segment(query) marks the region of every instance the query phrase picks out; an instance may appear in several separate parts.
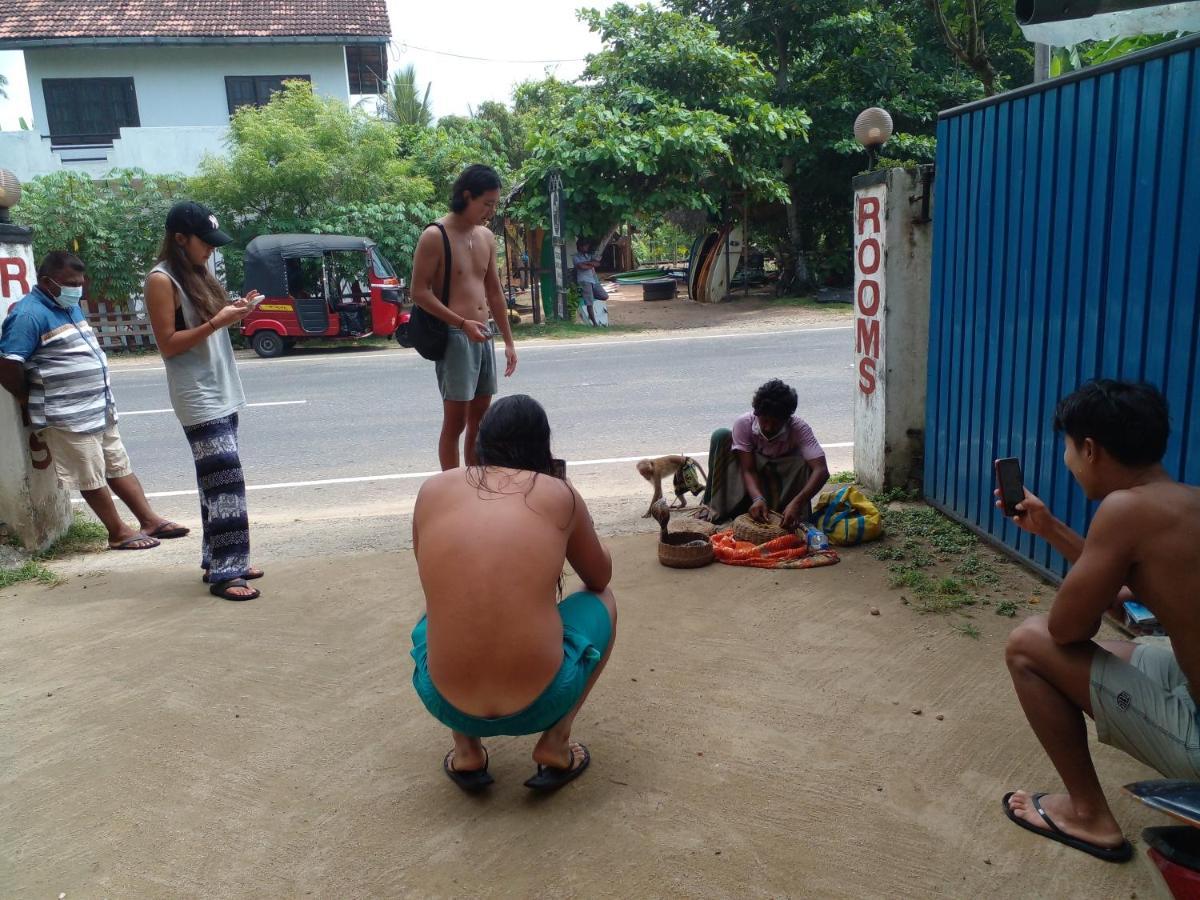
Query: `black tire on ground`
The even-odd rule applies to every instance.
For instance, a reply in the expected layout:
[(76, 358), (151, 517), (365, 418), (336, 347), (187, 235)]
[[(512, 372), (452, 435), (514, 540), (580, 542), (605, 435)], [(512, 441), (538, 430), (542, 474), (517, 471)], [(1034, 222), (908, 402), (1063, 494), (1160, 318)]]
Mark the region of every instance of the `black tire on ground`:
[(251, 338), (251, 345), (256, 354), (263, 358), (276, 358), (282, 356), (286, 350), (285, 341), (278, 333), (269, 330), (257, 331)]

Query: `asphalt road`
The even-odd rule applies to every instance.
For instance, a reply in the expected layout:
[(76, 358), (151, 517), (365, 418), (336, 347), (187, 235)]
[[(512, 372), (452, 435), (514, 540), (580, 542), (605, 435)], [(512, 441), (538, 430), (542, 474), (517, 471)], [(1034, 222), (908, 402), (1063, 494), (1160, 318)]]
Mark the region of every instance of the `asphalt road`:
[[(729, 423), (747, 408), (755, 386), (778, 375), (801, 391), (801, 412), (827, 449), (832, 470), (852, 468), (852, 330), (843, 326), (756, 334), (713, 334), (588, 341), (541, 342), (519, 345), (519, 371), (501, 384), (501, 394), (527, 392), (545, 404), (552, 424), (554, 453), (569, 460), (569, 474), (592, 506), (598, 522), (617, 532), (637, 522), (650, 492), (627, 459), (667, 453), (706, 451), (712, 428)], [(431, 365), (411, 351), (388, 349), (300, 351), (276, 360), (243, 359), (239, 363), (249, 405), (241, 417), (241, 450), (250, 492), (252, 524), (297, 525), (310, 545), (317, 523), (377, 521), (370, 528), (406, 531), (404, 520), (424, 476), (437, 469), (436, 444), (442, 411)], [(193, 524), (198, 520), (192, 459), (168, 400), (163, 369), (155, 360), (113, 364), (113, 380), (122, 433), (136, 471), (160, 512)], [(356, 548), (376, 545), (374, 539), (342, 535), (329, 540)], [(388, 537), (403, 545), (405, 535)]]

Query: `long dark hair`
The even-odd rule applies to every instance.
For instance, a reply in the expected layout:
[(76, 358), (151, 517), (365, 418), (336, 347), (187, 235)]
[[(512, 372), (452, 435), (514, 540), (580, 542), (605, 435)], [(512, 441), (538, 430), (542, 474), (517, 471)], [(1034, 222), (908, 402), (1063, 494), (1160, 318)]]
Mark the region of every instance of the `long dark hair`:
[(552, 454), (550, 444), (550, 428), (546, 412), (539, 402), (527, 395), (519, 394), (502, 398), (493, 404), (482, 418), (476, 439), (475, 452), (480, 466), (526, 470), (541, 474), (552, 474)]
[(174, 233), (167, 231), (160, 247), (157, 262), (165, 264), (169, 272), (180, 285), (190, 300), (203, 321), (208, 321), (230, 301), (225, 290), (206, 266), (196, 266), (191, 263), (183, 247), (176, 239)]

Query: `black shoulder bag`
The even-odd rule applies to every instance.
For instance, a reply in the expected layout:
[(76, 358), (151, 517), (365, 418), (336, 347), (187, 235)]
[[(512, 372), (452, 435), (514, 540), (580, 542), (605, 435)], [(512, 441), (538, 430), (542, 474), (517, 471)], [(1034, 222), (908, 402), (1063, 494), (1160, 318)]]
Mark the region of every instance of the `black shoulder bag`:
[[(423, 358), (432, 361), (439, 361), (444, 358), (448, 337), (448, 324), (414, 303), (409, 325), (409, 334), (412, 345)], [(451, 278), (451, 247), (447, 233), (443, 225), (435, 222), (430, 226), (438, 228), (442, 235), (444, 250), (444, 275), (442, 291), (439, 299), (448, 307)]]

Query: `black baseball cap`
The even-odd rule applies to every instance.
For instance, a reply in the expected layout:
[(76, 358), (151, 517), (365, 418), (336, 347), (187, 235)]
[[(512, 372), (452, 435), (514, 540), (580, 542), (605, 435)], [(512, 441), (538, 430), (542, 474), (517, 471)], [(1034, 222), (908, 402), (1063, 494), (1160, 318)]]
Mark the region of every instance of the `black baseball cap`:
[(193, 201), (180, 201), (173, 205), (167, 215), (166, 228), (169, 232), (196, 236), (211, 246), (218, 247), (231, 243), (233, 239), (219, 228), (218, 220), (208, 207)]

